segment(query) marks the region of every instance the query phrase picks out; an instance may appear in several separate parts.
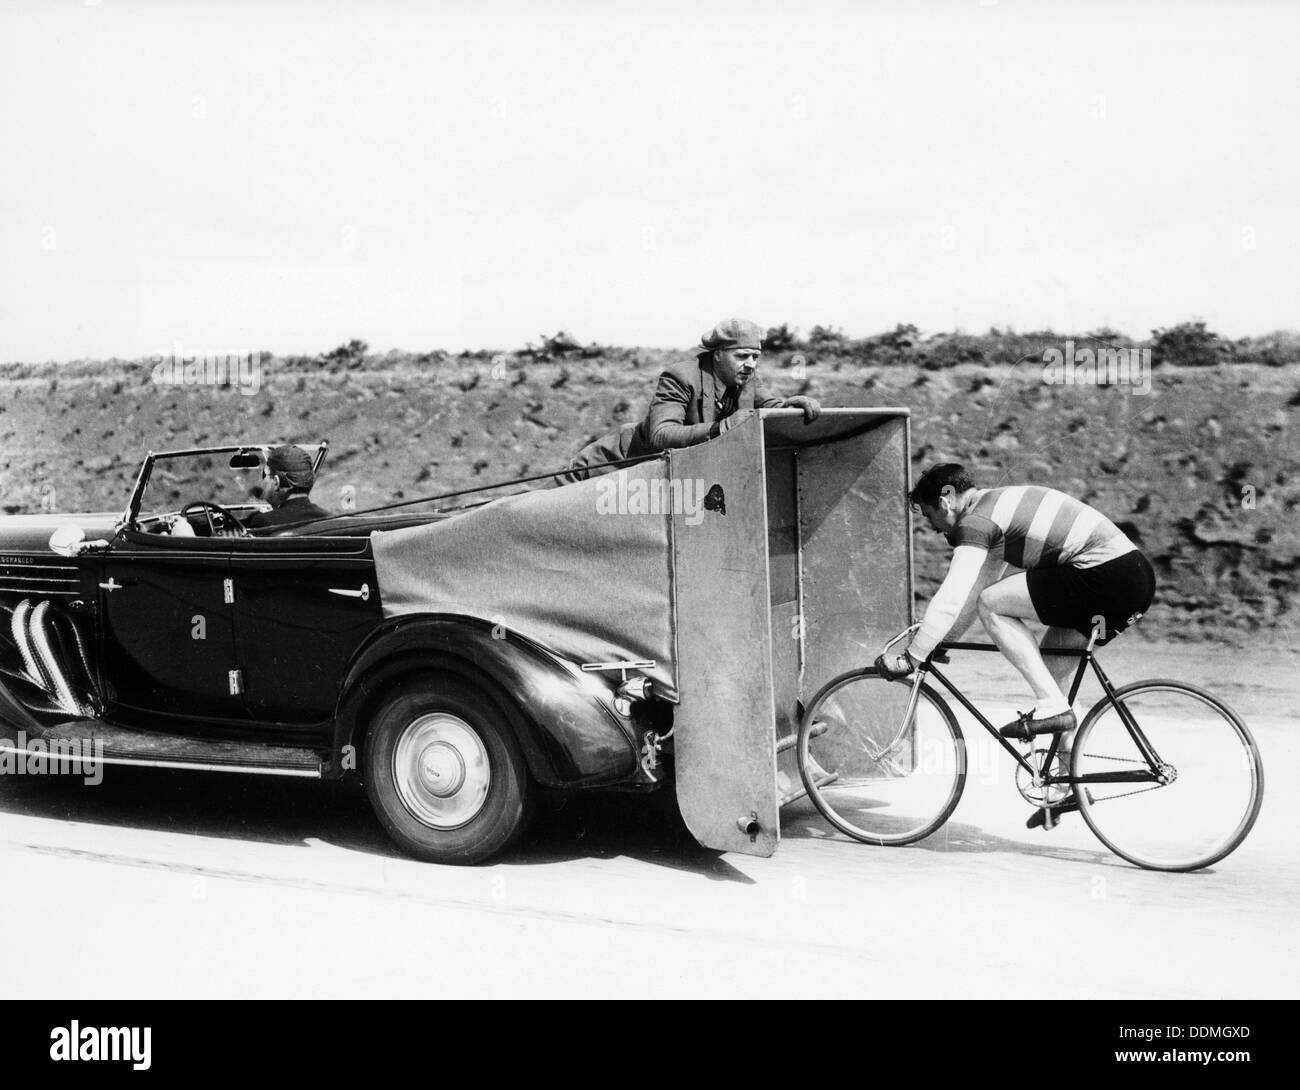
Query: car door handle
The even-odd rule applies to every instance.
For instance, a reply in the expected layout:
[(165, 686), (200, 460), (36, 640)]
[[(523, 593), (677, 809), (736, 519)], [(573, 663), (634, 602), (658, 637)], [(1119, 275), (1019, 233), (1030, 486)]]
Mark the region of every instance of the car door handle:
[(370, 591), (367, 583), (363, 583), (362, 587), (358, 590), (342, 588), (328, 588), (330, 593), (342, 596), (357, 598), (363, 601), (368, 601), (370, 596)]

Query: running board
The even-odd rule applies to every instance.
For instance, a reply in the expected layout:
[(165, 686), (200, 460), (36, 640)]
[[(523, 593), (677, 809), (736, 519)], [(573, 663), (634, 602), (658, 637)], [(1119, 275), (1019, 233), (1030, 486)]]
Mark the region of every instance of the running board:
[(212, 741), (164, 733), (132, 730), (92, 720), (68, 721), (44, 728), (38, 736), (6, 727), (0, 729), (0, 752), (57, 762), (93, 760), (102, 764), (214, 772), (228, 772), (321, 779), (326, 761), (321, 752), (308, 748), (277, 746), (248, 741)]

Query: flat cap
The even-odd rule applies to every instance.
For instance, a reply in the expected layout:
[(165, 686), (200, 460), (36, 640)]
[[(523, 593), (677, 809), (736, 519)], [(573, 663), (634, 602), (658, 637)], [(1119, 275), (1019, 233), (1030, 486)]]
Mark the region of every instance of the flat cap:
[(295, 445), (282, 445), (270, 449), (267, 458), (268, 471), (279, 476), (293, 488), (310, 488), (314, 482), (313, 462), (310, 455), (300, 447)]
[(710, 349), (744, 348), (761, 349), (764, 332), (756, 323), (742, 319), (732, 318), (719, 323), (701, 337), (703, 348)]

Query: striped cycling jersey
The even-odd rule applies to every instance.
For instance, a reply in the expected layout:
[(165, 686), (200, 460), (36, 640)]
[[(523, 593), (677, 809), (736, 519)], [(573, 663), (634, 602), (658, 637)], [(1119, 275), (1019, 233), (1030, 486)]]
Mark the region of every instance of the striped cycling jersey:
[(1005, 562), (1025, 570), (1052, 566), (1093, 567), (1134, 551), (1137, 547), (1109, 518), (1090, 506), (1054, 489), (1038, 486), (1011, 486), (986, 490), (946, 537), (952, 546), (971, 545), (994, 553), (1000, 550)]

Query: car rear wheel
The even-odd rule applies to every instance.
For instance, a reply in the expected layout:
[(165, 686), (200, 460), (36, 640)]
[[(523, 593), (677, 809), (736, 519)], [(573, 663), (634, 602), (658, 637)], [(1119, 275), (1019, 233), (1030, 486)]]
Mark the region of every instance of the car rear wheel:
[(523, 830), (529, 810), (529, 778), (522, 752), (506, 718), (487, 692), (455, 675), (432, 675), (405, 682), (378, 707), (366, 737), (364, 770), (368, 796), (381, 822), (400, 847), (418, 858), (437, 863), (470, 864), (481, 862), (506, 848)]

